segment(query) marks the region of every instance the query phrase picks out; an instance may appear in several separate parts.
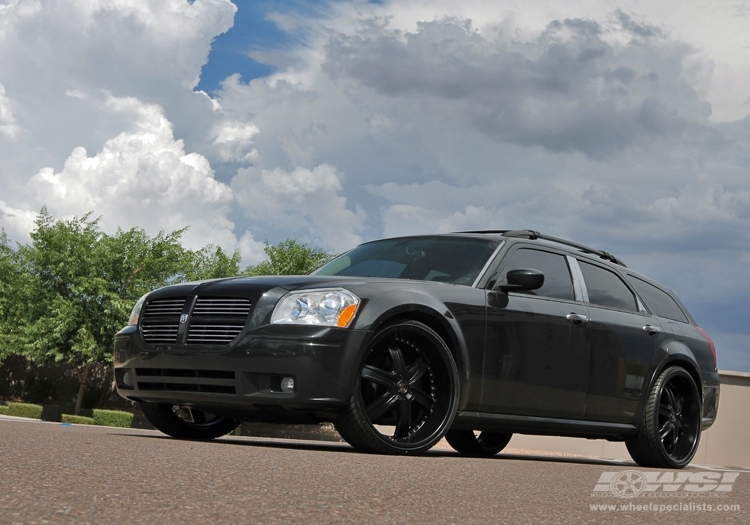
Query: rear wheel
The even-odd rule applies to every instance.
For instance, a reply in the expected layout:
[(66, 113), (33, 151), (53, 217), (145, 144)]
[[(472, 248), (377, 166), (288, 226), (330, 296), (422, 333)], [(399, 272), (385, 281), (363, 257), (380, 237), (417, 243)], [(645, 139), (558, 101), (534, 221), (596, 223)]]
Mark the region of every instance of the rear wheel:
[(446, 440), (454, 450), (467, 455), (479, 457), (487, 457), (495, 455), (505, 448), (512, 437), (512, 433), (486, 432), (479, 432), (478, 434), (471, 430), (453, 429), (446, 434)]
[(211, 440), (226, 435), (238, 426), (237, 421), (213, 414), (188, 408), (182, 408), (176, 405), (157, 403), (140, 402), (140, 406), (145, 416), (154, 427), (166, 434), (179, 439), (200, 440)]
[(458, 372), (452, 356), (447, 346), (437, 333), (424, 324), (414, 321), (406, 321), (386, 327), (376, 334), (365, 352), (349, 406), (337, 418), (334, 423), (341, 436), (356, 449), (370, 453), (414, 454), (426, 451), (441, 439), (454, 419), (458, 400)]
[(647, 402), (642, 423), (637, 434), (625, 442), (632, 459), (641, 466), (659, 468), (683, 468), (691, 461), (697, 449), (701, 431), (701, 396), (694, 380), (686, 370), (680, 367), (674, 367), (664, 370), (651, 389)]

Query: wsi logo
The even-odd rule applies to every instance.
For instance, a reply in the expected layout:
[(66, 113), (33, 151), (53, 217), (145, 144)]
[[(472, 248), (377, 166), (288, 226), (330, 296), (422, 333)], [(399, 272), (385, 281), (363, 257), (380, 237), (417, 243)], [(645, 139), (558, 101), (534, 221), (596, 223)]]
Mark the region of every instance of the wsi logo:
[(650, 496), (670, 494), (675, 495), (692, 495), (711, 492), (731, 492), (734, 483), (741, 472), (717, 472), (709, 471), (687, 472), (677, 472), (671, 471), (663, 472), (626, 470), (617, 472), (603, 472), (596, 484), (592, 495), (599, 496), (612, 496), (624, 498), (632, 498), (640, 495)]

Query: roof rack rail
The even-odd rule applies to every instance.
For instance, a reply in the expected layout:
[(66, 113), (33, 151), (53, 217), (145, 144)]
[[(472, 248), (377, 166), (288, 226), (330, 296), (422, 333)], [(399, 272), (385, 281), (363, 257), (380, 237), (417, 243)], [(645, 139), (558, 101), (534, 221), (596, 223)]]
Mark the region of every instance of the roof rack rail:
[(624, 262), (608, 252), (602, 250), (598, 250), (567, 240), (545, 235), (537, 231), (531, 230), (482, 230), (480, 231), (469, 231), (460, 233), (498, 234), (505, 237), (520, 238), (525, 238), (533, 240), (539, 239), (554, 242), (572, 247), (580, 250), (584, 253), (595, 255), (603, 259), (627, 268)]

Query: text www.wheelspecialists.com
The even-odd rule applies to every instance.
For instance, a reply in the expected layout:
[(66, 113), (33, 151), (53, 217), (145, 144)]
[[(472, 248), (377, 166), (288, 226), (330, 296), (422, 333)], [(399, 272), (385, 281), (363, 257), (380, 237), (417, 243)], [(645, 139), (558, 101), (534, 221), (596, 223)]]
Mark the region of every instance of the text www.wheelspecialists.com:
[(647, 503), (641, 503), (627, 502), (629, 503), (611, 504), (590, 504), (590, 511), (630, 512), (657, 512), (661, 513), (672, 512), (735, 512), (740, 511), (740, 504), (715, 504), (691, 502), (687, 503), (682, 502), (668, 504), (651, 502)]

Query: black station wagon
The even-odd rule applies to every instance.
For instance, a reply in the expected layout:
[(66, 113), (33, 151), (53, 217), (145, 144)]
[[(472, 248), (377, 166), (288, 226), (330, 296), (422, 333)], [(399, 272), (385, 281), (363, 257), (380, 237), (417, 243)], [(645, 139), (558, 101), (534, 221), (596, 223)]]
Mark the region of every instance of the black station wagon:
[(503, 450), (513, 433), (570, 436), (624, 441), (634, 460), (643, 467), (682, 468), (694, 457), (701, 432), (716, 419), (720, 388), (714, 344), (670, 290), (631, 270), (611, 254), (526, 229), (418, 236), (380, 240), (360, 245), (306, 276), (240, 277), (172, 285), (150, 292), (136, 303), (128, 325), (115, 338), (114, 367), (119, 395), (138, 402), (155, 428), (180, 439), (212, 439), (226, 434), (243, 421), (306, 423), (332, 421), (343, 438), (359, 451), (412, 455), (426, 451), (444, 437), (460, 453), (485, 457)]

